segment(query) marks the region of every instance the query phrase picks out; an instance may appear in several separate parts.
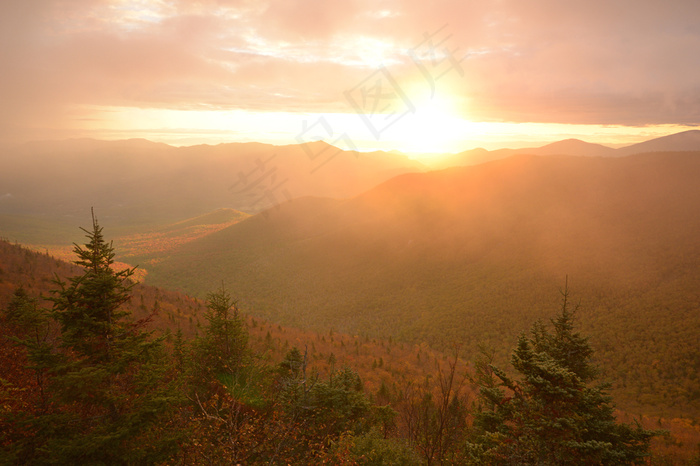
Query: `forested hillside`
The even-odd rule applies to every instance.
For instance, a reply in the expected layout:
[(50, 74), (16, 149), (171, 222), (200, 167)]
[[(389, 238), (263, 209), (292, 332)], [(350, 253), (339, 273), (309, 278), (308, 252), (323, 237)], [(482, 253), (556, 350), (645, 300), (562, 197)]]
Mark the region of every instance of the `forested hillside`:
[[(376, 393), (383, 383), (397, 387), (403, 383), (418, 381), (433, 373), (435, 361), (446, 359), (445, 355), (432, 349), (425, 344), (419, 345), (405, 344), (390, 338), (386, 340), (345, 334), (331, 328), (318, 332), (287, 327), (252, 316), (244, 308), (242, 313), (249, 333), (249, 344), (258, 355), (272, 362), (279, 363), (293, 346), (308, 350), (308, 358), (319, 373), (327, 375), (329, 371), (329, 359), (334, 361), (337, 366), (351, 365), (359, 371), (369, 392)], [(57, 277), (63, 281), (80, 272), (80, 268), (68, 262), (76, 259), (74, 254), (66, 255), (66, 260), (57, 259), (51, 255), (34, 251), (20, 245), (0, 240), (0, 309), (4, 309), (11, 301), (16, 290), (21, 286), (30, 297), (38, 299), (43, 306), (51, 307), (49, 299), (58, 288), (54, 281)], [(147, 320), (146, 327), (160, 334), (169, 335), (169, 342), (179, 329), (185, 337), (193, 337), (199, 333), (204, 322), (205, 306), (204, 301), (173, 291), (137, 283), (131, 290), (131, 299), (122, 306), (137, 320)], [(113, 264), (114, 270), (124, 270), (126, 264)], [(212, 291), (222, 284), (220, 280), (212, 285)]]
[(605, 374), (615, 381), (614, 392), (631, 409), (651, 409), (662, 415), (698, 414), (700, 407), (697, 336), (700, 332), (700, 275), (696, 272), (700, 257), (700, 204), (700, 153), (654, 153), (618, 158), (549, 157), (521, 156), (477, 166), (400, 176), (360, 196), (344, 201), (316, 198), (298, 199), (264, 215), (259, 215), (188, 244), (168, 255), (147, 254), (135, 259), (149, 270), (149, 283), (178, 288), (201, 297), (214, 277), (222, 277), (250, 311), (285, 324), (308, 328), (335, 328), (341, 331), (445, 346), (458, 341), (472, 358), (481, 344), (496, 348), (498, 361), (507, 361), (507, 345), (534, 320), (546, 316), (541, 304), (560, 288), (567, 276), (583, 302), (583, 329), (590, 332)]
[[(288, 329), (243, 315), (222, 287), (207, 296), (206, 305), (179, 294), (130, 283), (130, 269), (108, 269), (112, 250), (96, 223), (85, 245), (77, 249), (78, 267), (0, 240), (0, 340), (2, 376), (0, 380), (0, 458), (4, 464), (49, 464), (57, 462), (137, 462), (142, 464), (281, 463), (326, 462), (348, 464), (430, 464), (434, 463), (499, 464), (503, 458), (529, 456), (535, 463), (552, 454), (559, 459), (570, 458), (571, 447), (552, 436), (513, 431), (508, 417), (514, 414), (542, 422), (541, 414), (518, 408), (493, 412), (486, 407), (494, 400), (509, 400), (508, 391), (520, 391), (512, 382), (498, 383), (503, 373), (484, 365), (490, 359), (486, 352), (473, 373), (457, 355), (441, 355), (425, 347), (344, 335), (331, 330), (323, 334)], [(646, 445), (654, 432), (614, 422), (610, 402), (595, 398), (598, 388), (591, 386), (586, 407), (601, 424), (587, 427), (579, 421), (560, 432), (582, 440), (582, 454), (595, 458), (616, 458), (615, 464), (629, 464), (646, 457)], [(690, 461), (700, 430), (680, 421), (641, 419), (648, 427), (669, 429), (673, 436), (653, 440), (653, 463)], [(572, 309), (565, 303), (552, 331), (535, 326), (541, 341), (548, 341), (560, 332), (569, 332), (580, 354), (575, 365), (561, 361), (559, 370), (583, 371), (591, 354), (586, 340), (573, 333)], [(587, 385), (592, 373), (587, 369), (570, 382)], [(536, 345), (531, 350), (556, 357), (554, 347)], [(604, 448), (586, 449), (604, 437), (613, 442)], [(93, 330), (85, 312), (104, 323)], [(521, 438), (524, 433), (533, 441), (512, 444), (507, 438)], [(574, 408), (579, 401), (561, 399), (562, 407)], [(539, 403), (537, 394), (528, 394), (528, 405)], [(498, 429), (504, 441), (496, 441), (491, 430)], [(111, 311), (109, 321), (99, 315), (102, 309)], [(524, 375), (531, 369), (515, 365)], [(553, 371), (551, 383), (561, 384)]]

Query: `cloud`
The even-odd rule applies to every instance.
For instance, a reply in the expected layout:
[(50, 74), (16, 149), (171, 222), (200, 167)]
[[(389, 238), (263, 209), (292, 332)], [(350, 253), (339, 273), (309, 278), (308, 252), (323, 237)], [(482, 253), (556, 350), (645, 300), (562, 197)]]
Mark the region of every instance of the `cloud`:
[(479, 91), (477, 108), (494, 118), (536, 121), (596, 122), (614, 124), (689, 123), (699, 121), (697, 76), (700, 71), (700, 63), (690, 58), (700, 51), (700, 33), (695, 19), (700, 13), (700, 5), (696, 2), (673, 2), (663, 5), (652, 2), (632, 2), (628, 1), (567, 3), (543, 1), (511, 4), (511, 43), (500, 42), (508, 47), (491, 55), (480, 57), (470, 64), (472, 82)]
[(362, 13), (370, 6), (370, 2), (357, 0), (347, 0), (336, 2), (324, 0), (271, 0), (266, 3), (266, 7), (260, 16), (256, 18), (256, 29), (266, 37), (278, 38), (295, 41), (299, 40), (306, 41), (318, 39), (326, 39), (345, 32), (351, 32)]
[(342, 93), (384, 64), (400, 84), (416, 83), (424, 77), (407, 52), (421, 43), (444, 41), (435, 51), (462, 59), (463, 77), (455, 74), (443, 82), (468, 117), (483, 120), (638, 125), (665, 123), (700, 124), (700, 61), (700, 2), (676, 0), (662, 2), (620, 0), (576, 2), (549, 0), (486, 0), (481, 2), (398, 0), (328, 2), (323, 0), (211, 0), (147, 3), (124, 0), (58, 2), (51, 0), (0, 3), (0, 60), (4, 66), (0, 79), (0, 137), (71, 127), (70, 109), (77, 105), (152, 108), (236, 108), (275, 111), (349, 111)]

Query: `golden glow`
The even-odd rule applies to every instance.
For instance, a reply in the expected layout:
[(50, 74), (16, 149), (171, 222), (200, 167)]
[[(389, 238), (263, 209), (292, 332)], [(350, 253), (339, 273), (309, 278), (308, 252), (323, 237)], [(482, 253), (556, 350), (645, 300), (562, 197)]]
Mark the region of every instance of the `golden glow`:
[(398, 126), (401, 150), (414, 153), (437, 152), (451, 152), (460, 150), (464, 143), (463, 132), (466, 121), (456, 116), (452, 102), (444, 95), (437, 94), (431, 97), (427, 96), (415, 101), (415, 113), (407, 115), (404, 121), (399, 121)]
[(75, 107), (69, 114), (75, 127), (56, 136), (62, 137), (89, 137), (99, 139), (122, 139), (140, 137), (173, 145), (216, 144), (226, 142), (246, 142), (253, 141), (280, 145), (297, 143), (305, 121), (309, 125), (323, 119), (333, 131), (333, 135), (309, 134), (309, 140), (323, 139), (328, 143), (346, 149), (356, 149), (361, 151), (382, 150), (398, 150), (417, 157), (417, 154), (454, 153), (479, 147), (487, 149), (536, 147), (563, 139), (573, 138), (606, 145), (620, 145), (631, 144), (693, 128), (679, 125), (664, 125), (641, 127), (530, 123), (490, 122), (472, 122), (459, 116), (454, 101), (444, 94), (437, 94), (432, 98), (428, 95), (411, 99), (415, 106), (415, 113), (407, 115), (376, 138), (370, 133), (360, 117), (353, 113), (313, 113), (206, 110), (179, 110), (89, 106)]
[[(325, 141), (363, 150), (399, 150), (411, 153), (456, 152), (480, 146), (486, 148), (536, 146), (571, 137), (616, 146), (694, 128), (682, 125), (658, 125), (654, 122), (698, 122), (693, 100), (698, 64), (673, 51), (697, 49), (699, 42), (686, 32), (693, 16), (668, 8), (666, 21), (654, 21), (662, 10), (655, 7), (635, 9), (636, 27), (625, 29), (627, 43), (641, 38), (656, 45), (637, 49), (625, 66), (611, 66), (617, 31), (603, 15), (591, 15), (591, 7), (583, 5), (575, 14), (568, 9), (552, 12), (540, 5), (522, 9), (517, 1), (497, 2), (495, 9), (477, 2), (442, 2), (428, 10), (419, 2), (381, 2), (379, 6), (361, 2), (319, 2), (309, 12), (291, 2), (239, 1), (107, 0), (88, 2), (56, 2), (61, 6), (48, 8), (41, 2), (0, 2), (0, 22), (14, 25), (0, 76), (0, 144), (68, 137), (119, 138), (142, 137), (178, 145), (252, 140), (294, 145), (304, 124), (324, 117), (333, 130)], [(561, 41), (541, 42), (541, 37), (558, 33), (562, 24), (591, 33), (586, 37), (572, 33)], [(619, 126), (535, 123), (527, 122), (618, 122)], [(393, 110), (402, 115), (399, 121), (390, 121)], [(413, 112), (404, 113), (407, 98)], [(563, 23), (549, 13), (562, 14)]]
[(258, 112), (239, 110), (196, 110), (144, 109), (128, 107), (98, 107), (90, 106), (74, 109), (73, 113), (74, 119), (80, 123), (80, 129), (70, 137), (91, 137), (99, 139), (119, 139), (139, 137), (174, 145), (213, 144), (228, 142), (259, 142), (277, 144), (288, 144), (293, 143), (294, 132), (301, 129), (301, 115), (288, 112)]

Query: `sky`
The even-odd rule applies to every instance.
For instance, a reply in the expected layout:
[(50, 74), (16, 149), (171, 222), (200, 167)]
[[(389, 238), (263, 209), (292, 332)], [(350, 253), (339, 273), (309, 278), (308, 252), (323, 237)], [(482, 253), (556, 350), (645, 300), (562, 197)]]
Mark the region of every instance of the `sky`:
[(7, 0), (0, 3), (0, 143), (12, 144), (30, 140), (87, 137), (99, 139), (145, 138), (175, 145), (254, 141), (290, 145), (320, 139), (343, 148), (398, 150), (406, 152), (456, 152), (473, 148), (526, 147), (572, 137), (617, 147), (696, 127), (700, 122), (700, 4), (698, 0), (597, 0), (577, 1), (551, 0), (192, 0)]

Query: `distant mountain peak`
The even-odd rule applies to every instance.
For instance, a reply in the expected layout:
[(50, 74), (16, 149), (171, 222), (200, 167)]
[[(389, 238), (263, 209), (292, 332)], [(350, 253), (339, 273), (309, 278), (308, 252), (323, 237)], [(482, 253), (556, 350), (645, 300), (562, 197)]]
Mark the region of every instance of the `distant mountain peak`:
[(571, 138), (554, 142), (533, 150), (531, 152), (540, 155), (571, 155), (608, 156), (614, 154), (614, 149), (600, 144), (586, 142), (579, 139)]
[(568, 143), (572, 143), (591, 144), (576, 138), (568, 138), (563, 140), (558, 141), (548, 144), (549, 145), (561, 144)]
[(321, 147), (336, 147), (323, 140), (316, 140), (314, 141), (310, 141), (298, 144), (290, 144), (293, 145), (297, 145), (301, 146), (306, 145), (312, 147), (320, 148)]

